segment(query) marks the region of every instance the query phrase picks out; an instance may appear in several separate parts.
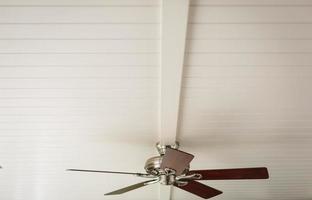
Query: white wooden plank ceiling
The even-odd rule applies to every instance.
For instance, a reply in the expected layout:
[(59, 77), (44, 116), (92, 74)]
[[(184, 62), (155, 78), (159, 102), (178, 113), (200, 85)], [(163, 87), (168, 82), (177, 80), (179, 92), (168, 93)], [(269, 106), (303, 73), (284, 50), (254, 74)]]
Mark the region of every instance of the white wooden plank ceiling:
[[(104, 197), (103, 193), (141, 181), (135, 177), (109, 175), (68, 173), (63, 170), (72, 167), (127, 171), (142, 171), (145, 159), (156, 154), (154, 147), (159, 135), (159, 107), (161, 35), (161, 0), (0, 0), (0, 164), (5, 168), (0, 171), (0, 199), (11, 200), (47, 200), (62, 199), (66, 200), (101, 199), (159, 199), (158, 185), (146, 187), (118, 197)], [(196, 155), (191, 168), (220, 168), (266, 166), (270, 169), (271, 180), (266, 181), (208, 181), (204, 183), (224, 191), (214, 200), (272, 200), (312, 200), (311, 152), (312, 138), (312, 89), (312, 0), (191, 0), (184, 64), (178, 133), (177, 137), (183, 149)], [(198, 199), (199, 198), (180, 190), (173, 189), (172, 200)]]

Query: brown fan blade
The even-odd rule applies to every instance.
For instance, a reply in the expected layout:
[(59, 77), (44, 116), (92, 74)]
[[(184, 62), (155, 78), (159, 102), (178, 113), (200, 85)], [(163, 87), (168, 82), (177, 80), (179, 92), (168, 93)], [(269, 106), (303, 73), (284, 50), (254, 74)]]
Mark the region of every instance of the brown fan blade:
[(211, 198), (218, 195), (222, 194), (222, 191), (220, 191), (211, 187), (205, 185), (196, 181), (190, 181), (184, 186), (178, 186), (177, 184), (173, 185), (181, 189), (196, 195), (201, 197), (205, 199)]
[(187, 168), (189, 164), (192, 160), (194, 157), (194, 156), (188, 153), (174, 149), (170, 148), (167, 148), (164, 156), (163, 157), (162, 162), (160, 168), (164, 170), (165, 168), (169, 168), (174, 170), (176, 171), (176, 175), (181, 175), (183, 171)]
[(191, 174), (201, 174), (202, 178), (198, 180), (225, 180), (234, 179), (232, 180), (239, 179), (268, 179), (269, 177), (268, 171), (267, 168), (263, 167), (258, 167), (260, 168), (247, 168), (227, 169), (205, 170), (192, 170), (188, 172), (189, 176)]
[(106, 173), (119, 174), (132, 175), (143, 176), (141, 175), (145, 176), (146, 174), (146, 176), (149, 174), (138, 173), (126, 172), (110, 171), (105, 171), (93, 170), (77, 169), (67, 169), (67, 171), (72, 171), (85, 172), (89, 172), (102, 173)]
[(125, 193), (130, 191), (133, 190), (140, 188), (147, 185), (151, 184), (157, 180), (148, 180), (150, 181), (146, 181), (132, 185), (128, 186), (112, 192), (105, 194), (106, 195), (117, 195)]

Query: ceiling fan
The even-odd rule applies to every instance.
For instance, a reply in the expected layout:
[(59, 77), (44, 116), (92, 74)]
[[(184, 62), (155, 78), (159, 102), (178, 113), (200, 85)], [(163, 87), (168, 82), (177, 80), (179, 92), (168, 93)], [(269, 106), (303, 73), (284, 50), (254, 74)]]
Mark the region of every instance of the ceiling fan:
[(171, 145), (160, 145), (158, 142), (156, 146), (160, 155), (148, 159), (145, 164), (146, 173), (137, 173), (125, 172), (107, 171), (76, 169), (67, 169), (68, 171), (91, 172), (120, 174), (133, 175), (144, 178), (148, 178), (149, 180), (132, 185), (106, 194), (104, 195), (117, 195), (152, 184), (158, 183), (158, 182), (164, 185), (171, 185), (203, 198), (206, 199), (222, 194), (222, 192), (199, 182), (196, 180), (226, 180), (249, 179), (269, 179), (268, 169), (264, 167), (250, 168), (224, 169), (190, 170), (190, 163), (194, 157), (192, 154), (178, 150), (179, 144)]

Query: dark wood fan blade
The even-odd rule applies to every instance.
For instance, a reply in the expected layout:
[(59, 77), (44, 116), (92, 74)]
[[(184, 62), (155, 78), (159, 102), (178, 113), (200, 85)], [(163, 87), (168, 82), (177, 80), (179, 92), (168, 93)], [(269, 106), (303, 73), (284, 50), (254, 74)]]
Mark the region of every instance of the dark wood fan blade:
[(140, 176), (143, 175), (147, 175), (149, 174), (138, 173), (126, 172), (110, 171), (104, 171), (94, 170), (78, 169), (67, 169), (67, 171), (72, 171), (85, 172), (89, 172), (100, 173), (104, 173), (119, 174), (132, 175), (136, 175)]
[(196, 181), (189, 181), (187, 185), (183, 186), (178, 186), (176, 183), (174, 186), (198, 196), (199, 196), (205, 199), (211, 198), (218, 195), (222, 194), (222, 191), (220, 191), (211, 187), (205, 185)]
[(239, 179), (268, 179), (269, 177), (268, 171), (267, 168), (263, 167), (258, 167), (260, 168), (247, 168), (227, 169), (205, 170), (192, 170), (187, 173), (190, 174), (201, 174), (202, 176), (203, 177), (199, 180), (229, 180), (234, 179), (232, 180)]
[(130, 191), (133, 190), (140, 188), (147, 185), (151, 182), (153, 182), (156, 180), (148, 180), (150, 181), (146, 181), (132, 185), (128, 186), (112, 192), (105, 194), (106, 195), (117, 195), (125, 193)]
[(163, 169), (168, 168), (173, 169), (176, 171), (176, 175), (181, 175), (183, 171), (187, 168), (189, 164), (192, 160), (194, 157), (194, 156), (188, 153), (174, 149), (170, 148), (167, 148), (164, 156), (163, 157), (162, 162), (160, 168)]

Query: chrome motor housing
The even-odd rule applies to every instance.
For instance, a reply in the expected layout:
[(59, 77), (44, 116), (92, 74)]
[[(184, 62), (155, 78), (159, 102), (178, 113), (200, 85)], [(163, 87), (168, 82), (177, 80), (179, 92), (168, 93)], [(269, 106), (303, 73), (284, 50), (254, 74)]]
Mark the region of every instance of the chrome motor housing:
[(169, 148), (178, 149), (179, 145), (178, 141), (174, 144), (172, 145), (160, 145), (160, 143), (155, 144), (160, 155), (149, 158), (145, 163), (144, 169), (145, 169), (148, 174), (155, 178), (157, 177), (159, 182), (164, 185), (171, 185), (175, 183), (176, 182), (181, 185), (182, 184), (186, 184), (185, 180), (189, 179), (189, 177), (185, 175), (188, 173), (190, 166), (189, 166), (185, 169), (181, 175), (177, 176), (176, 175), (175, 170), (167, 168), (163, 169), (159, 168), (161, 167), (162, 160), (166, 150), (169, 146)]
[(156, 157), (152, 157), (147, 160), (145, 164), (145, 167), (144, 167), (147, 173), (150, 174), (157, 176), (160, 175), (161, 170), (160, 167), (162, 160), (162, 156), (154, 156)]

